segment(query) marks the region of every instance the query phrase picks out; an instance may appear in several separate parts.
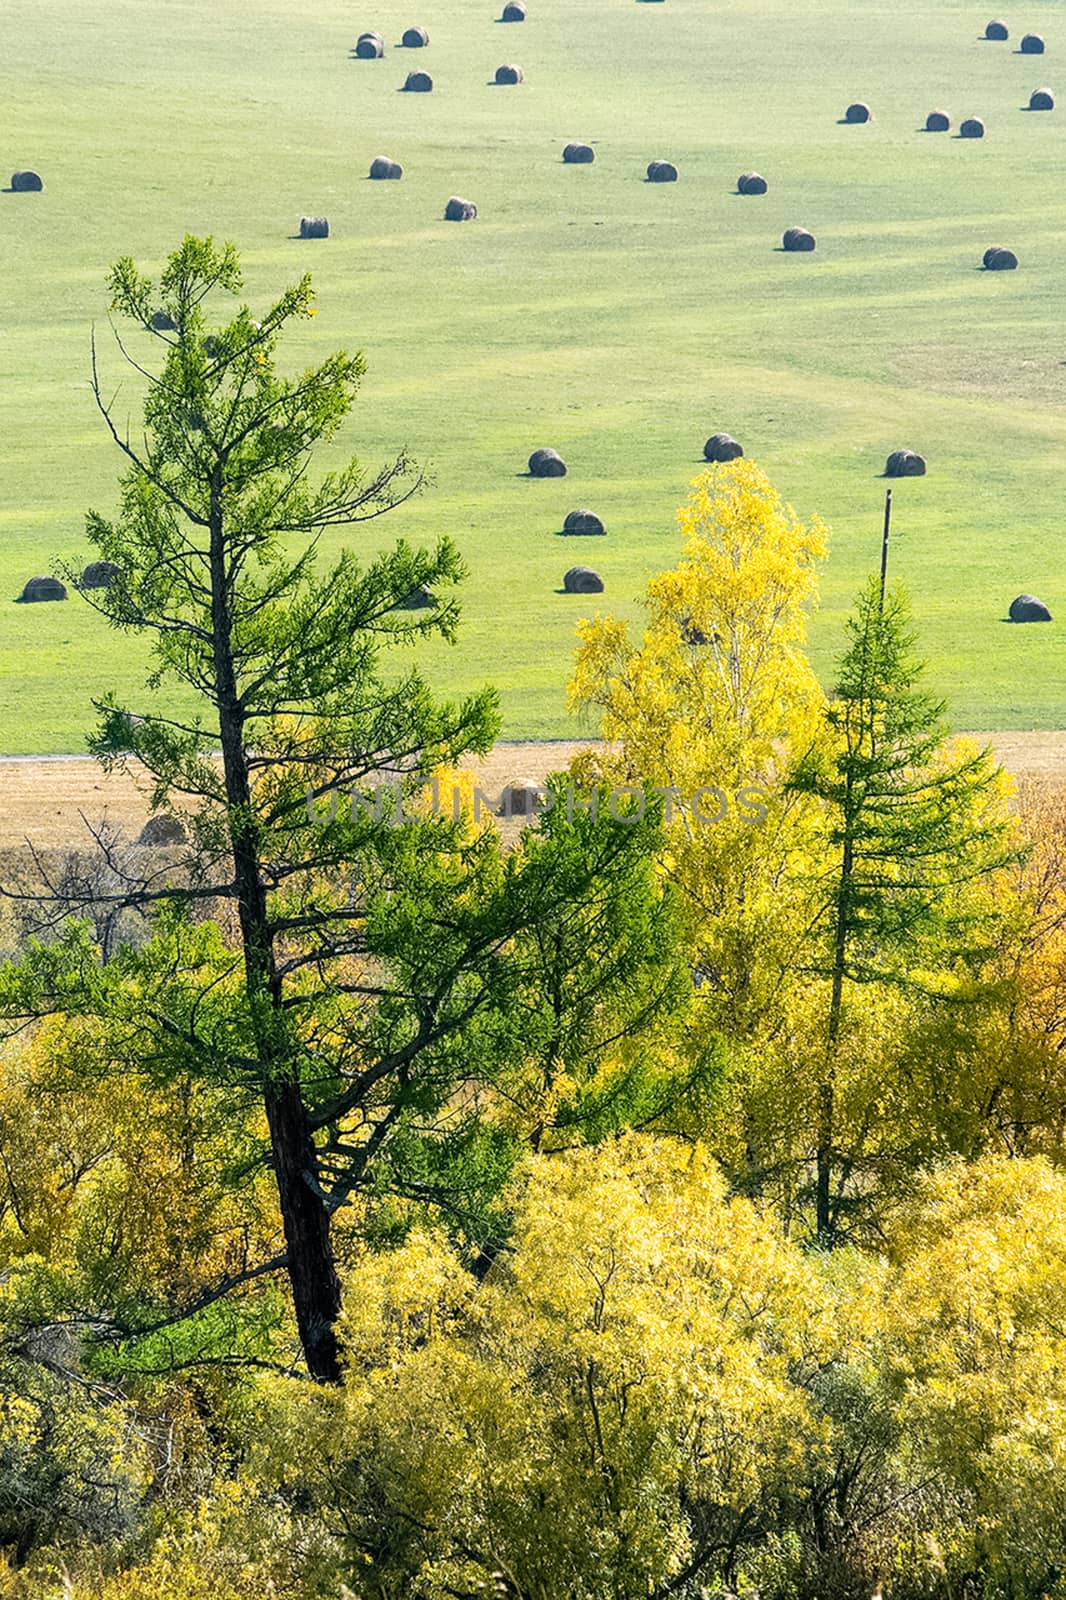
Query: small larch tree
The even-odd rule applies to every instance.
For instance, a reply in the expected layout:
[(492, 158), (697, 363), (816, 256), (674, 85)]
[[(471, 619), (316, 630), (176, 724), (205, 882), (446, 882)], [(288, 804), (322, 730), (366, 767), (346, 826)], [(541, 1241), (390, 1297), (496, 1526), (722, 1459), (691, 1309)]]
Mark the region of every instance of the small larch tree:
[(807, 971), (828, 980), (824, 1022), (824, 1065), (817, 1078), (816, 1217), (819, 1238), (833, 1239), (844, 1207), (849, 1165), (836, 1147), (835, 1078), (849, 989), (925, 990), (948, 1000), (959, 991), (953, 979), (961, 966), (972, 973), (995, 944), (995, 920), (990, 904), (973, 890), (1016, 859), (1000, 771), (987, 749), (945, 747), (944, 705), (923, 686), (908, 599), (901, 586), (886, 593), (873, 579), (859, 596), (833, 698), (826, 707), (823, 733), (798, 761), (789, 781), (792, 789), (821, 803), (827, 833), (818, 865), (816, 913), (812, 920)]

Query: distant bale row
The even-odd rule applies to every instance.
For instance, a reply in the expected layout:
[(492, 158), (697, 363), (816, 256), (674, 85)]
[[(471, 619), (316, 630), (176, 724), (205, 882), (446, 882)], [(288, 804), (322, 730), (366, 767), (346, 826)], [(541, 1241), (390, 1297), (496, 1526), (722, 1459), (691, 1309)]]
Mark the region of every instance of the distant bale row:
[[(818, 248), (814, 235), (806, 228), (795, 226), (786, 230), (782, 239), (782, 249), (788, 253), (812, 253)], [(704, 452), (707, 460), (729, 460), (743, 454), (742, 448), (729, 435), (716, 435), (707, 441)], [(1004, 247), (994, 246), (984, 251), (983, 266), (988, 271), (1015, 270), (1018, 266), (1018, 259), (1014, 252)], [(446, 202), (444, 220), (462, 222), (476, 219), (479, 211), (475, 203), (455, 195)], [(386, 157), (378, 157), (371, 163), (369, 177), (375, 180), (397, 180), (403, 177), (403, 165)], [(328, 238), (330, 231), (329, 218), (305, 216), (300, 219), (299, 234), (300, 239)], [(537, 458), (554, 458), (559, 465), (537, 470), (530, 459), (530, 471), (535, 476), (560, 476), (565, 474), (565, 467), (554, 451), (535, 452)], [(166, 312), (158, 311), (151, 316), (151, 326), (158, 331), (172, 330), (176, 325)], [(709, 454), (712, 448), (733, 450), (732, 454)], [(213, 338), (205, 341), (205, 348), (210, 356), (213, 352)], [(746, 191), (753, 193), (765, 193), (764, 188)], [(653, 177), (650, 181), (673, 181)]]
[(404, 85), (404, 91), (412, 93), (427, 93), (433, 91), (433, 78), (426, 72), (420, 70), (409, 73)]
[(647, 169), (647, 181), (654, 183), (665, 183), (678, 181), (678, 168), (673, 164), (666, 161), (655, 160), (650, 163)]
[(516, 85), (522, 83), (524, 75), (521, 67), (515, 64), (506, 64), (498, 67), (495, 73), (495, 84), (500, 85)]
[(570, 164), (589, 164), (595, 160), (595, 153), (591, 146), (581, 143), (570, 143), (565, 146), (563, 153), (563, 162)]
[(704, 447), (704, 458), (711, 463), (724, 463), (743, 457), (744, 453), (743, 448), (736, 439), (726, 433), (719, 433), (708, 438)]
[[(1043, 38), (1036, 34), (1025, 34), (1020, 41), (1021, 54), (1043, 54), (1045, 50), (1045, 43)], [(1006, 24), (999, 20), (988, 22), (985, 32), (986, 40), (1002, 42), (1009, 39), (1009, 30)]]
[(12, 175), (10, 186), (13, 192), (34, 192), (43, 190), (43, 182), (39, 174), (35, 171), (27, 169), (15, 171)]
[[(65, 584), (55, 577), (42, 575), (28, 579), (19, 598), (20, 603), (38, 603), (64, 601), (69, 597)], [(80, 590), (93, 590), (106, 589), (118, 576), (120, 570), (116, 564), (103, 560), (90, 562), (85, 568), (77, 585)]]
[(401, 164), (387, 157), (377, 157), (371, 164), (369, 171), (369, 177), (374, 180), (400, 180), (403, 175), (403, 168)]

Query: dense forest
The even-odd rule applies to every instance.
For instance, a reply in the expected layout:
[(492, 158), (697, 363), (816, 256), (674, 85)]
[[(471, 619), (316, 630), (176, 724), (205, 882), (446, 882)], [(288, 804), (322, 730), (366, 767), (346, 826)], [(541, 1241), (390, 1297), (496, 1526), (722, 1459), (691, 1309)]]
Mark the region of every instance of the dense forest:
[(151, 638), (154, 670), (137, 705), (103, 700), (91, 747), (102, 762), (146, 773), (165, 844), (146, 853), (94, 819), (84, 849), (13, 856), (3, 866), (0, 1085), (0, 1596), (13, 1600), (438, 1600), (494, 1596), (520, 1600), (870, 1600), (1032, 1600), (1066, 1594), (1066, 798), (1051, 786), (1017, 789), (979, 746), (947, 736), (944, 708), (926, 686), (905, 592), (882, 571), (858, 594), (833, 682), (819, 684), (804, 649), (829, 531), (794, 515), (755, 463), (741, 459), (703, 473), (680, 513), (680, 561), (650, 583), (639, 639), (606, 614), (581, 623), (569, 697), (601, 740), (550, 782), (522, 826), (500, 826), (463, 763), (495, 742), (495, 695), (448, 702), (418, 672), (419, 639), (457, 636), (463, 563), (452, 542), (321, 563), (320, 536), (384, 516), (421, 486), (417, 466), (315, 468), (315, 452), (349, 423), (364, 360), (344, 354), (289, 377), (281, 353), (287, 325), (316, 310), (308, 278), (253, 316), (232, 247), (187, 238), (154, 283), (123, 259), (110, 278), (119, 344), (145, 394), (143, 426), (125, 430), (94, 350), (96, 400), (124, 463), (116, 511), (88, 515), (88, 537), (111, 582), (89, 596), (117, 630)]

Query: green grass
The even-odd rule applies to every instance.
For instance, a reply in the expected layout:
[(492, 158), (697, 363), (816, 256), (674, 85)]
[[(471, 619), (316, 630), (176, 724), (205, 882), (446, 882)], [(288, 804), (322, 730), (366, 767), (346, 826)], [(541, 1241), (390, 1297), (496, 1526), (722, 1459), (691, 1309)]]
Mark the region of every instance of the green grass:
[[(525, 25), (499, 25), (494, 0), (321, 0), (179, 0), (156, 12), (130, 0), (9, 0), (0, 65), (5, 165), (40, 169), (45, 193), (0, 196), (3, 262), (0, 521), (4, 598), (0, 603), (0, 747), (12, 753), (80, 750), (94, 692), (133, 689), (145, 666), (137, 643), (112, 635), (77, 597), (61, 607), (14, 605), (23, 581), (58, 558), (84, 559), (83, 511), (112, 507), (119, 464), (87, 392), (89, 324), (106, 331), (105, 270), (120, 253), (154, 268), (187, 230), (230, 238), (241, 248), (253, 304), (309, 266), (319, 289), (319, 315), (293, 351), (294, 365), (339, 346), (363, 348), (370, 367), (353, 419), (327, 458), (356, 449), (372, 464), (407, 446), (434, 478), (425, 496), (355, 541), (454, 534), (469, 561), (461, 645), (426, 653), (433, 678), (454, 692), (494, 679), (510, 738), (574, 733), (563, 703), (577, 620), (591, 603), (556, 593), (568, 564), (591, 560), (606, 578), (605, 606), (635, 619), (646, 578), (678, 555), (674, 517), (710, 432), (733, 432), (800, 512), (822, 511), (834, 531), (812, 648), (828, 673), (853, 593), (878, 556), (884, 456), (902, 445), (927, 455), (930, 476), (898, 485), (895, 571), (910, 583), (934, 684), (949, 697), (957, 727), (1062, 727), (1063, 628), (1003, 625), (1013, 595), (1031, 590), (1066, 617), (1061, 511), (1066, 471), (1066, 343), (1058, 337), (1066, 284), (1066, 217), (1059, 202), (1066, 142), (1066, 23), (1059, 0), (1029, 0), (1009, 45), (980, 42), (988, 6), (831, 0), (531, 0)], [(986, 119), (983, 143), (917, 132), (935, 107)], [(551, 444), (569, 460), (568, 479), (535, 483), (520, 476), (531, 448)], [(603, 542), (555, 538), (566, 511), (587, 504), (609, 524)], [(793, 222), (818, 234), (815, 256), (785, 256), (774, 247)], [(989, 243), (1015, 248), (1022, 268), (1011, 275), (976, 271)], [(290, 238), (301, 212), (328, 214), (334, 236), (305, 244)], [(380, 62), (348, 58), (359, 31), (377, 29), (390, 46)], [(442, 222), (449, 194), (474, 198), (482, 214), (469, 226)], [(1030, 91), (1046, 83), (1062, 93), (1062, 112), (1024, 113)], [(560, 164), (567, 139), (597, 141), (593, 167)], [(375, 154), (404, 162), (401, 184), (366, 181)], [(769, 178), (766, 198), (737, 198), (735, 177), (752, 168)], [(849, 100), (867, 99), (876, 119), (864, 128), (837, 124)], [(653, 157), (679, 164), (676, 186), (641, 181)], [(1019, 34), (1034, 27), (1049, 41), (1042, 59), (1015, 54)], [(412, 67), (433, 72), (433, 95), (397, 92)], [(411, 23), (430, 28), (428, 51), (394, 48)], [(488, 85), (502, 61), (524, 66), (522, 87)], [(107, 370), (136, 417), (136, 395), (110, 351)]]

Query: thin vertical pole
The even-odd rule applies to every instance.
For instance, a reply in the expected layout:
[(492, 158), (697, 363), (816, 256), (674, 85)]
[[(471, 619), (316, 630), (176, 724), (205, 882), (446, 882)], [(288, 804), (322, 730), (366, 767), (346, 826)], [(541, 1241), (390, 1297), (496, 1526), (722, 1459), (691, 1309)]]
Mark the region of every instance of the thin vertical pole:
[(892, 492), (890, 488), (886, 493), (884, 517), (880, 583), (880, 609), (883, 613), (886, 590), (892, 507)]

